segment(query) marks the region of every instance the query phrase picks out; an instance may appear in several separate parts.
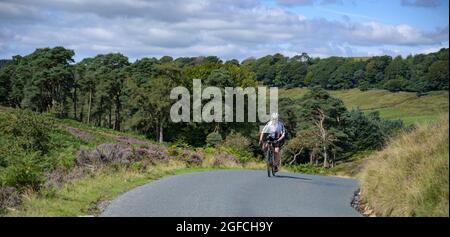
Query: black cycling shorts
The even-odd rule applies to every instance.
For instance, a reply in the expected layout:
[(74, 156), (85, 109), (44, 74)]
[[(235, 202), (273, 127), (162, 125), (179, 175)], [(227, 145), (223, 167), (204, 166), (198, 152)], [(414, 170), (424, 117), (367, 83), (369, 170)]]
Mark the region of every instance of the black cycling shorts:
[(284, 144), (284, 139), (276, 143), (274, 143), (274, 147), (282, 147)]
[[(284, 139), (280, 140), (282, 141), (273, 144), (275, 148), (276, 147), (282, 147), (284, 144)], [(266, 140), (268, 135), (270, 134), (264, 134), (263, 139)]]

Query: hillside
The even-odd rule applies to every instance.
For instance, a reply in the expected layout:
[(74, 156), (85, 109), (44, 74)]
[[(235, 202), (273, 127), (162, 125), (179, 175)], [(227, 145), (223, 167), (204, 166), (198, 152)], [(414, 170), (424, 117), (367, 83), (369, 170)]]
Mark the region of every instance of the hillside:
[[(441, 91), (431, 92), (424, 96), (417, 96), (416, 93), (408, 92), (397, 92), (395, 93), (384, 90), (375, 90), (361, 91), (358, 89), (351, 89), (349, 90), (345, 90), (329, 91), (330, 94), (342, 100), (348, 109), (359, 108), (365, 112), (375, 111), (379, 111), (382, 118), (389, 119), (402, 119), (406, 125), (417, 123), (437, 122), (441, 114), (446, 114), (449, 110), (449, 91)], [(291, 89), (279, 89), (279, 97), (300, 98), (309, 90), (305, 88), (295, 88)]]
[(216, 169), (242, 168), (251, 169), (264, 167), (263, 163), (252, 158), (246, 152), (237, 152), (227, 147), (209, 148), (194, 148), (181, 144), (158, 144), (143, 137), (135, 134), (115, 131), (111, 129), (96, 127), (70, 120), (57, 119), (50, 115), (23, 111), (0, 106), (0, 215), (19, 216), (67, 216), (96, 215), (101, 211), (107, 201), (121, 193), (137, 186), (165, 176), (189, 172)]
[(367, 158), (359, 177), (361, 181), (361, 194), (363, 202), (379, 216), (449, 216), (449, 126), (448, 115), (437, 124), (433, 125), (422, 125), (412, 132), (404, 134), (394, 140), (383, 150)]
[[(97, 215), (108, 201), (126, 190), (165, 176), (187, 172), (215, 169), (244, 168), (248, 169), (263, 168), (264, 164), (248, 152), (231, 149), (225, 144), (249, 144), (251, 140), (241, 140), (246, 138), (235, 136), (235, 140), (224, 142), (224, 146), (213, 148), (206, 146), (195, 148), (182, 143), (156, 143), (143, 136), (129, 132), (122, 132), (78, 122), (72, 119), (58, 119), (47, 113), (39, 114), (0, 106), (0, 214), (16, 216), (62, 216)], [(362, 92), (357, 89), (339, 91), (329, 91), (331, 95), (343, 100), (347, 108), (359, 108), (365, 111), (380, 111), (382, 117), (392, 119), (402, 119), (408, 124), (418, 123), (425, 124), (438, 120), (440, 113), (448, 113), (448, 91), (433, 92), (418, 98), (415, 93), (394, 93), (382, 90), (371, 90)], [(365, 151), (356, 154), (342, 162), (338, 161), (335, 167), (328, 169), (310, 165), (284, 166), (284, 171), (353, 177), (366, 167), (365, 156), (376, 157), (373, 151)], [(300, 88), (279, 91), (280, 97), (301, 98), (308, 90)], [(367, 181), (368, 185), (373, 185), (374, 181)]]

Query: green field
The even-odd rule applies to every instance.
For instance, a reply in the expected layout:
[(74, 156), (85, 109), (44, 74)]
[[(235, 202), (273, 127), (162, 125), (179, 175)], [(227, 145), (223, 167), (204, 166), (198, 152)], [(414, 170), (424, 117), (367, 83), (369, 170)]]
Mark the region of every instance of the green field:
[[(439, 91), (431, 92), (426, 95), (420, 97), (412, 92), (391, 92), (384, 90), (375, 90), (361, 91), (358, 89), (347, 90), (329, 91), (331, 95), (341, 99), (349, 109), (358, 108), (366, 112), (375, 111), (379, 111), (381, 116), (386, 119), (402, 119), (406, 125), (418, 123), (421, 124), (429, 122), (436, 122), (441, 115), (449, 112), (449, 91)], [(294, 99), (301, 98), (306, 92), (307, 88), (295, 88), (291, 89), (279, 89), (279, 98), (288, 97)]]

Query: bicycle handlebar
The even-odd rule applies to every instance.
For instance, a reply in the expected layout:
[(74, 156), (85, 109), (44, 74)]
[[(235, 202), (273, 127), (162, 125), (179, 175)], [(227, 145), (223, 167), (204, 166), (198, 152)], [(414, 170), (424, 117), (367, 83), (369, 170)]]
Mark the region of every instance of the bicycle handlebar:
[(274, 144), (278, 142), (277, 140), (273, 140), (267, 139), (263, 142), (269, 144)]

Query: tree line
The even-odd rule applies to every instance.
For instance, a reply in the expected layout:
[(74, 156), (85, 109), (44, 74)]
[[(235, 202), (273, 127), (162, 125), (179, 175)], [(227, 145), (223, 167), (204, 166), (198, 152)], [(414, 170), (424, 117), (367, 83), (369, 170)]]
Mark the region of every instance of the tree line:
[(257, 85), (254, 73), (231, 62), (223, 63), (218, 57), (173, 58), (166, 56), (159, 59), (153, 58), (143, 58), (130, 63), (127, 57), (119, 53), (102, 54), (73, 63), (74, 51), (60, 47), (38, 49), (29, 55), (23, 56), (15, 56), (0, 68), (0, 103), (7, 106), (26, 109), (38, 112), (47, 112), (55, 114), (61, 118), (71, 118), (79, 121), (97, 126), (111, 128), (117, 130), (130, 130), (138, 132), (160, 141), (171, 141), (178, 140), (196, 145), (204, 145), (207, 134), (213, 131), (224, 133), (238, 129), (242, 132), (248, 131), (256, 126), (242, 123), (225, 124), (213, 123), (169, 124), (170, 108), (174, 101), (169, 98), (170, 90), (177, 86), (184, 86), (192, 91), (192, 79), (202, 79), (202, 84), (221, 87), (245, 87)]
[(405, 58), (398, 56), (394, 58), (390, 56), (380, 56), (361, 58), (331, 57), (322, 59), (318, 58), (312, 58), (305, 53), (291, 57), (286, 57), (281, 54), (269, 55), (256, 59), (253, 58), (244, 60), (241, 65), (250, 69), (256, 74), (256, 79), (263, 82), (267, 85), (283, 87), (305, 87), (320, 86), (325, 89), (333, 90), (357, 88), (364, 90), (373, 88), (386, 89), (392, 91), (408, 91), (422, 93), (435, 90), (448, 90), (449, 81), (448, 66), (448, 48), (444, 48), (435, 53), (410, 55)]
[[(335, 160), (347, 157), (350, 152), (380, 148), (392, 132), (403, 127), (402, 121), (389, 121), (381, 119), (377, 113), (367, 115), (358, 110), (348, 111), (341, 100), (332, 97), (323, 89), (372, 88), (382, 88), (397, 81), (408, 81), (407, 86), (422, 86), (420, 92), (437, 89), (448, 89), (448, 65), (441, 62), (448, 62), (448, 49), (443, 49), (436, 53), (412, 56), (404, 59), (385, 56), (362, 59), (333, 57), (324, 59), (311, 58), (305, 53), (291, 58), (278, 54), (255, 59), (223, 61), (215, 56), (173, 58), (169, 56), (158, 58), (143, 58), (131, 63), (127, 57), (119, 53), (102, 54), (74, 62), (74, 51), (60, 47), (39, 49), (26, 56), (14, 56), (11, 60), (3, 61), (0, 70), (0, 104), (40, 112), (50, 112), (61, 118), (71, 118), (87, 124), (124, 131), (134, 131), (160, 142), (164, 141), (195, 146), (218, 145), (227, 135), (239, 133), (248, 138), (256, 138), (259, 131), (259, 123), (172, 123), (169, 118), (171, 105), (175, 102), (169, 98), (170, 90), (176, 86), (184, 86), (192, 92), (192, 79), (201, 79), (204, 86), (231, 87), (255, 87), (261, 84), (284, 87), (309, 86), (311, 91), (299, 100), (284, 98), (279, 101), (279, 113), (289, 132), (287, 146), (289, 163), (301, 163), (307, 161), (311, 163), (323, 162), (324, 166), (332, 165)], [(259, 153), (257, 139), (250, 139), (249, 151)], [(410, 88), (406, 86), (398, 89)]]

